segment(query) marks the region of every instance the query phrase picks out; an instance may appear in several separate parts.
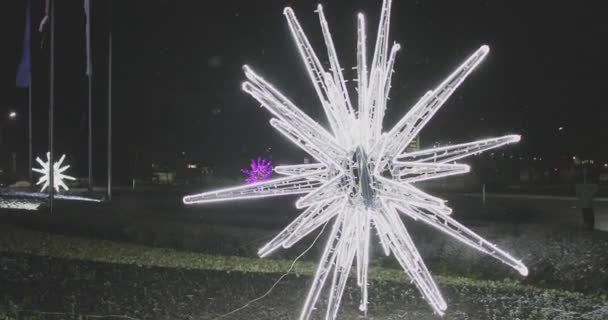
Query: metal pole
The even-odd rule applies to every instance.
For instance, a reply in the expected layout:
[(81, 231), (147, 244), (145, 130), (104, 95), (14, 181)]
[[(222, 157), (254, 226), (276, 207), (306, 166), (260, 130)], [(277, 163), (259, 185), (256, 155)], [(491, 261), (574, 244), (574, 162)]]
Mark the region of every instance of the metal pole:
[[(33, 81), (32, 76), (32, 69), (33, 65), (32, 62), (31, 37), (30, 40), (29, 51), (30, 62), (29, 75), (28, 98), (28, 163), (27, 170), (28, 168), (29, 180), (31, 186), (33, 183), (33, 173), (32, 169), (33, 163), (32, 138), (32, 114), (33, 96), (32, 85)], [(26, 27), (31, 31), (32, 27), (31, 23)], [(31, 17), (31, 7), (30, 5), (28, 15), (29, 13)]]
[(12, 166), (12, 172), (15, 177), (17, 176), (17, 154), (16, 152), (12, 152), (11, 154)]
[(32, 85), (32, 79), (31, 64), (30, 67), (30, 81), (28, 89), (28, 169), (30, 186), (33, 182), (33, 173), (32, 169), (33, 163), (32, 136), (32, 106), (33, 102)]
[(111, 0), (110, 2), (110, 22), (108, 56), (108, 138), (107, 136), (108, 141), (107, 162), (108, 162), (107, 169), (107, 196), (109, 201), (112, 196), (112, 33), (111, 10)]
[(134, 170), (133, 178), (132, 183), (132, 188), (134, 191), (136, 187), (137, 169), (137, 163), (138, 153), (136, 149), (135, 153)]
[[(92, 152), (93, 133), (92, 130), (93, 130), (92, 125), (92, 82), (93, 74), (92, 61), (88, 61), (91, 65), (88, 76), (88, 126), (89, 130), (88, 137), (88, 190), (92, 192), (93, 186)], [(90, 28), (90, 21), (87, 27)], [(91, 15), (89, 15), (88, 19), (91, 19)]]
[(55, 60), (54, 56), (55, 52), (54, 48), (55, 44), (55, 0), (50, 0), (50, 48), (49, 93), (49, 188), (49, 205), (51, 213), (53, 212), (54, 198), (54, 102), (54, 90), (55, 66), (54, 64)]
[(92, 191), (93, 186), (92, 169), (92, 75), (93, 74), (89, 75), (88, 88), (89, 93), (88, 96), (88, 124), (89, 128), (88, 139), (88, 191)]

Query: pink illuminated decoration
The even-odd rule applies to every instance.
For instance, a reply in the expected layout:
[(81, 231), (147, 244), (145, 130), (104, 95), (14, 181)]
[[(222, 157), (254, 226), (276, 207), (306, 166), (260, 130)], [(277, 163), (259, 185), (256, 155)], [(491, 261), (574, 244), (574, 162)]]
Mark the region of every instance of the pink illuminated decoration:
[(272, 173), (273, 169), (271, 161), (258, 156), (257, 160), (251, 160), (249, 169), (241, 169), (241, 172), (247, 176), (245, 181), (249, 184), (268, 180)]
[(272, 114), (270, 124), (289, 141), (308, 153), (317, 163), (278, 166), (273, 170), (282, 177), (235, 187), (186, 196), (183, 200), (186, 204), (206, 203), (290, 195), (301, 195), (294, 204), (304, 212), (258, 251), (263, 258), (282, 248), (289, 248), (318, 228), (330, 222), (332, 227), (299, 319), (310, 319), (324, 286), (329, 290), (325, 319), (336, 319), (345, 287), (354, 264), (355, 281), (361, 292), (359, 309), (366, 314), (368, 306), (368, 275), (371, 237), (377, 238), (384, 253), (395, 258), (435, 313), (443, 315), (448, 305), (424, 263), (403, 222), (402, 217), (427, 224), (461, 242), (506, 264), (525, 276), (529, 271), (523, 263), (450, 217), (452, 211), (444, 200), (426, 193), (415, 186), (417, 182), (469, 172), (469, 166), (454, 161), (488, 150), (520, 141), (518, 134), (408, 153), (405, 149), (467, 77), (483, 61), (490, 48), (484, 45), (477, 50), (436, 87), (424, 94), (395, 125), (387, 131), (382, 130), (396, 55), (401, 47), (397, 44), (390, 45), (389, 32), (391, 0), (384, 0), (374, 49), (370, 65), (368, 61), (365, 17), (360, 13), (357, 18), (357, 59), (356, 100), (351, 98), (322, 6), (317, 9), (329, 61), (320, 62), (291, 7), (284, 10), (290, 30), (329, 124), (327, 129), (306, 114), (285, 96), (248, 66), (244, 66), (246, 80), (241, 87)]

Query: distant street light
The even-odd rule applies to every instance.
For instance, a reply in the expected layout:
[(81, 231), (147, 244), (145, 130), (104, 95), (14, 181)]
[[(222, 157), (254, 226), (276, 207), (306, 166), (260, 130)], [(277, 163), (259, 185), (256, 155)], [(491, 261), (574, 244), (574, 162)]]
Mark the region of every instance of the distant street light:
[(17, 118), (17, 112), (13, 111), (10, 111), (8, 115), (9, 119), (13, 120)]

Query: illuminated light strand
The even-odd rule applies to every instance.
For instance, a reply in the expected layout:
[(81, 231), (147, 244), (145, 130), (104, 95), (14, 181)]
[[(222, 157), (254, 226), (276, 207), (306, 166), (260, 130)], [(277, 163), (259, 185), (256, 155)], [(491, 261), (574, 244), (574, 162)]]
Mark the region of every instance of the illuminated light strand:
[(308, 223), (314, 219), (318, 220), (321, 215), (325, 216), (323, 220), (328, 220), (333, 217), (334, 213), (338, 213), (342, 206), (339, 203), (338, 198), (325, 203), (317, 204), (308, 208), (288, 225), (286, 228), (271, 240), (258, 251), (258, 256), (263, 257), (267, 256), (272, 252), (281, 247), (287, 248), (291, 242), (296, 242), (298, 241), (289, 240), (296, 237), (293, 235), (301, 234), (303, 237), (307, 235), (300, 227), (306, 223)]
[(291, 33), (330, 125), (330, 132), (313, 120), (275, 88), (246, 65), (244, 71), (247, 79), (242, 88), (273, 115), (270, 124), (289, 141), (311, 155), (319, 163), (277, 166), (273, 171), (285, 177), (257, 183), (187, 196), (183, 202), (190, 204), (297, 194), (301, 195), (296, 204), (303, 212), (257, 252), (260, 257), (266, 257), (280, 248), (289, 248), (324, 224), (331, 223), (332, 228), (318, 265), (300, 315), (300, 320), (306, 320), (311, 317), (320, 294), (330, 275), (329, 298), (325, 316), (327, 320), (336, 318), (349, 274), (354, 265), (356, 269), (356, 281), (361, 291), (360, 310), (366, 313), (368, 302), (368, 277), (370, 239), (372, 234), (377, 235), (385, 255), (393, 255), (435, 313), (444, 315), (447, 305), (401, 220), (400, 214), (430, 225), (457, 240), (497, 259), (525, 275), (529, 272), (521, 262), (450, 217), (452, 211), (443, 199), (428, 194), (415, 187), (415, 183), (469, 172), (470, 166), (453, 161), (521, 140), (519, 136), (512, 135), (408, 153), (403, 151), (473, 70), (481, 63), (490, 50), (487, 46), (481, 46), (433, 90), (429, 91), (387, 132), (381, 132), (390, 89), (391, 78), (399, 44), (393, 44), (389, 51), (390, 0), (384, 0), (370, 71), (367, 65), (365, 17), (360, 13), (357, 17), (357, 76), (358, 110), (354, 110), (322, 6), (317, 8), (330, 68), (328, 73), (316, 54), (291, 8), (283, 10)]
[(291, 165), (275, 166), (274, 170), (276, 173), (288, 176), (290, 176), (308, 173), (320, 171), (326, 171), (327, 169), (325, 165), (320, 163), (312, 163), (314, 164)]
[[(332, 101), (332, 96), (329, 91), (325, 76), (325, 72), (323, 67), (312, 47), (303, 30), (292, 9), (288, 7), (284, 9), (284, 13), (291, 31), (293, 38), (296, 43), (302, 59), (306, 67), (308, 73), (329, 121), (332, 131), (339, 141), (345, 141), (344, 132), (340, 126), (340, 112), (337, 108), (339, 104), (337, 101)], [(341, 72), (339, 69), (335, 72)]]
[[(54, 163), (53, 167), (54, 179), (54, 188), (56, 192), (60, 192), (60, 188), (62, 188), (66, 191), (70, 189), (68, 187), (63, 180), (77, 180), (73, 177), (69, 176), (63, 173), (70, 167), (70, 165), (62, 166), (62, 164), (65, 159), (65, 155), (62, 155), (58, 161)], [(32, 170), (41, 174), (41, 176), (35, 185), (41, 185), (42, 183), (41, 191), (44, 191), (49, 186), (50, 166), (50, 152), (47, 152), (46, 156), (47, 158), (46, 162), (41, 160), (38, 156), (36, 159), (36, 162), (41, 165), (41, 168), (32, 168)]]
[[(70, 194), (59, 194), (55, 195), (55, 199), (68, 200), (82, 201), (91, 202), (102, 202), (102, 200), (100, 199), (86, 197)], [(1, 196), (3, 195), (19, 197), (44, 198), (48, 198), (48, 193), (32, 192), (11, 192), (4, 194), (0, 195)]]
[(394, 232), (389, 234), (389, 245), (396, 258), (411, 280), (422, 294), (424, 299), (428, 302), (435, 312), (442, 316), (447, 305), (418, 252), (402, 222), (391, 210), (384, 205), (385, 209), (379, 215), (386, 220), (382, 227), (398, 229)]
[(447, 146), (414, 152), (402, 154), (396, 157), (397, 162), (401, 161), (406, 162), (423, 162), (444, 163), (451, 162), (492, 149), (508, 144), (518, 142), (521, 140), (521, 136), (517, 135), (509, 135), (497, 138), (486, 139), (468, 143)]
[(41, 204), (40, 202), (29, 202), (24, 200), (14, 199), (1, 199), (0, 197), (0, 208), (3, 209), (11, 209), (24, 210), (33, 211), (38, 210)]
[(261, 198), (274, 196), (295, 194), (308, 193), (317, 189), (323, 184), (314, 178), (321, 173), (317, 172), (309, 173), (295, 176), (273, 179), (241, 186), (214, 191), (184, 197), (183, 201), (185, 204), (219, 202), (228, 200)]
[(470, 167), (465, 164), (448, 164), (426, 163), (402, 162), (394, 161), (391, 171), (392, 175), (397, 181), (411, 183), (417, 182), (466, 173), (470, 171)]
[[(339, 84), (338, 90), (340, 95), (331, 100), (337, 101), (339, 105), (338, 111), (339, 110), (342, 121), (350, 123), (344, 123), (344, 132), (349, 133), (349, 129), (353, 127), (352, 123), (355, 119), (354, 111), (351, 102), (347, 87), (340, 64), (327, 21), (324, 14), (322, 5), (318, 4), (317, 10), (319, 17), (326, 46), (327, 47), (329, 60), (333, 77), (333, 81), (335, 84)], [(346, 143), (352, 145), (352, 134), (346, 137)]]
[(415, 220), (419, 220), (428, 224), (438, 229), (468, 245), (482, 252), (491, 256), (515, 269), (523, 276), (527, 276), (529, 271), (525, 265), (520, 260), (516, 259), (504, 251), (475, 233), (452, 218), (439, 213), (427, 208), (417, 207), (410, 203), (402, 202), (389, 201), (393, 210), (397, 210), (410, 217)]

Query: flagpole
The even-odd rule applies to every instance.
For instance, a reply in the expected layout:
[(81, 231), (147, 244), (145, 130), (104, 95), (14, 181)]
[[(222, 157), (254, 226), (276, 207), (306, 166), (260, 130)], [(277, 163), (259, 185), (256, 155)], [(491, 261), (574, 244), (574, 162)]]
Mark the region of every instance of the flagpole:
[(24, 25), (24, 35), (22, 47), (21, 58), (17, 70), (16, 81), (15, 83), (18, 88), (23, 88), (27, 87), (27, 95), (28, 121), (27, 119), (28, 127), (28, 163), (27, 167), (30, 186), (33, 182), (32, 165), (33, 165), (32, 156), (32, 108), (33, 103), (32, 78), (32, 61), (31, 38), (32, 27), (31, 16), (32, 13), (31, 0), (27, 0), (26, 3)]
[[(33, 65), (32, 60), (31, 39), (30, 37), (29, 54), (30, 62), (29, 75), (28, 98), (28, 165), (29, 181), (31, 186), (33, 183), (33, 170), (32, 172), (33, 164), (32, 131), (32, 114), (33, 98), (32, 83), (33, 85), (32, 72)], [(30, 19), (30, 24), (27, 26), (31, 33), (32, 24)], [(28, 15), (29, 13), (31, 18), (31, 5), (30, 4)]]
[(33, 164), (32, 131), (32, 106), (33, 102), (32, 85), (32, 78), (31, 66), (30, 68), (30, 83), (28, 89), (28, 166), (29, 178), (30, 186), (33, 182), (33, 173), (32, 168)]
[(88, 191), (92, 191), (93, 187), (92, 160), (92, 139), (93, 141), (92, 134), (92, 70), (88, 78), (88, 125), (89, 129), (88, 138)]
[(113, 1), (109, 0), (109, 13), (110, 17), (109, 21), (110, 25), (109, 27), (108, 60), (108, 135), (107, 140), (108, 138), (107, 165), (107, 194), (108, 200), (111, 200), (112, 194), (112, 62), (113, 64), (112, 57), (112, 17), (112, 2)]
[(87, 39), (86, 43), (87, 47), (87, 55), (86, 57), (88, 81), (88, 130), (89, 128), (88, 137), (88, 190), (92, 192), (93, 188), (92, 149), (93, 136), (92, 127), (92, 89), (93, 73), (91, 53), (91, 43), (90, 39), (91, 35), (91, 10), (90, 5), (92, 1), (89, 1), (88, 6), (88, 12), (86, 12), (87, 17), (86, 28), (86, 35)]
[(55, 68), (55, 0), (50, 0), (50, 48), (49, 93), (49, 188), (49, 205), (51, 213), (53, 212), (54, 200), (54, 123), (54, 105), (55, 101), (54, 92)]
[[(29, 53), (30, 61), (29, 75), (28, 98), (28, 165), (29, 181), (31, 186), (34, 182), (33, 177), (33, 150), (32, 143), (33, 145), (32, 128), (32, 120), (33, 98), (33, 93), (32, 86), (33, 82), (32, 75), (33, 62), (32, 64), (31, 36), (30, 39)], [(30, 24), (28, 25), (28, 29), (31, 35), (32, 24), (30, 19)], [(29, 10), (30, 18), (32, 9), (31, 6), (31, 1), (30, 3)]]

